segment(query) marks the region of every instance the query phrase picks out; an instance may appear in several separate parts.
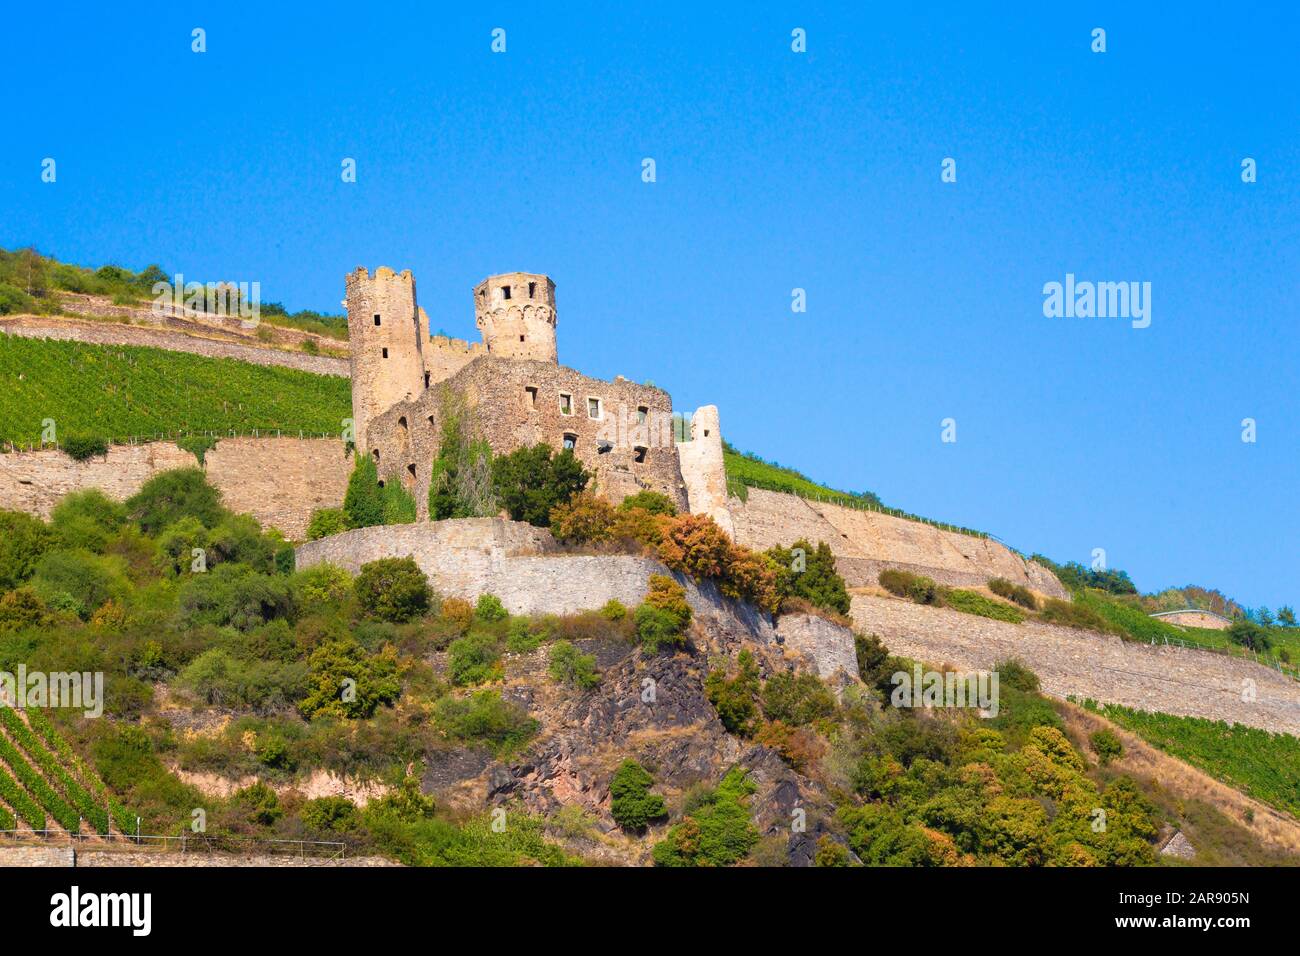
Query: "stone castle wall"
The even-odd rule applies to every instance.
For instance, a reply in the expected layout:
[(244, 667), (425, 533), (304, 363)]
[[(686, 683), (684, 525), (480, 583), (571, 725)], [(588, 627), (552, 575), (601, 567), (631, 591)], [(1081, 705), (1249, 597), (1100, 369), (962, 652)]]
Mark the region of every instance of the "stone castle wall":
[[(1009, 659), (1019, 659), (1040, 677), (1044, 692), (1061, 698), (1070, 695), (1151, 711), (1239, 723), (1272, 731), (1300, 735), (1300, 682), (1254, 662), (1200, 650), (1122, 641), (1119, 637), (1034, 622), (1011, 624), (941, 608), (926, 607), (906, 601), (859, 594), (853, 597), (852, 618), (861, 630), (879, 635), (891, 652), (935, 666), (950, 664), (961, 669), (989, 669)], [(1254, 687), (1256, 700), (1243, 701), (1243, 688)]]
[(0, 847), (0, 867), (287, 867), (394, 866), (399, 865), (380, 857), (334, 858), (267, 854), (242, 855), (196, 851), (182, 853), (141, 850), (125, 845), (109, 848), (94, 849), (85, 847), (32, 845)]
[(789, 494), (749, 488), (746, 502), (732, 497), (727, 503), (738, 544), (761, 550), (776, 545), (788, 546), (802, 537), (814, 544), (824, 540), (835, 554), (838, 568), (850, 587), (875, 587), (882, 568), (897, 568), (923, 574), (950, 586), (983, 586), (993, 577), (1001, 577), (1046, 595), (1066, 599), (1069, 593), (1045, 567), (1025, 560), (995, 540), (942, 530), (933, 526), (876, 512), (806, 500)]
[(348, 359), (289, 351), (218, 338), (205, 337), (178, 331), (106, 322), (69, 320), (41, 316), (0, 319), (0, 332), (18, 337), (82, 342), (91, 344), (140, 346), (194, 354), (212, 358), (226, 358), (263, 366), (280, 366), (323, 375), (347, 376), (350, 363)]
[[(228, 507), (237, 512), (250, 514), (269, 527), (276, 527), (289, 539), (303, 539), (313, 509), (341, 505), (352, 466), (341, 441), (325, 439), (267, 438), (228, 438), (221, 440), (205, 454), (205, 471)], [(58, 501), (68, 493), (97, 487), (118, 501), (131, 497), (153, 475), (176, 468), (198, 467), (195, 456), (170, 442), (154, 442), (135, 445), (112, 445), (107, 453), (79, 463), (57, 449), (0, 454), (0, 508), (22, 511), (47, 519)]]
[[(662, 492), (684, 510), (687, 502), (671, 431), (671, 398), (662, 390), (620, 379), (610, 382), (589, 378), (574, 370), (550, 363), (502, 359), (486, 354), (467, 365), (441, 387), (427, 389), (417, 400), (399, 403), (373, 419), (364, 444), (377, 457), (379, 473), (387, 480), (395, 476), (413, 491), (421, 517), (427, 516), (427, 493), (440, 439), (446, 392), (462, 397), (472, 430), (499, 454), (544, 441), (558, 452), (572, 436), (575, 455), (595, 477), (595, 489), (615, 502), (644, 488)], [(599, 399), (601, 417), (593, 420), (588, 413), (588, 399)], [(638, 412), (645, 409), (646, 425), (638, 425)], [(561, 396), (567, 394), (569, 413), (565, 415)]]

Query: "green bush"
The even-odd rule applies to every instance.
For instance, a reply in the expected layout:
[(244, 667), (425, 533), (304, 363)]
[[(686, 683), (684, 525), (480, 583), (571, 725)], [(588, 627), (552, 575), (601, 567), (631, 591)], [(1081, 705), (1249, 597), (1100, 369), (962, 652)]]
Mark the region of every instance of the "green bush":
[(178, 602), (181, 618), (189, 625), (208, 624), (220, 627), (232, 627), (245, 631), (277, 619), (292, 619), (296, 611), (290, 582), (282, 576), (258, 573), (241, 564), (222, 563), (206, 573), (192, 575), (181, 585)]
[(499, 501), (514, 521), (525, 521), (536, 526), (549, 526), (551, 510), (585, 489), (591, 477), (570, 450), (566, 448), (556, 455), (545, 442), (524, 447), (494, 459), (492, 463), (493, 486)]
[(1022, 662), (1015, 659), (1011, 659), (996, 664), (993, 670), (999, 674), (999, 687), (1012, 687), (1026, 692), (1037, 693), (1040, 688), (1040, 681), (1037, 675)]
[(803, 726), (834, 714), (837, 706), (834, 695), (815, 674), (783, 672), (775, 675), (765, 683), (761, 694), (763, 711), (768, 720), (780, 721), (791, 727)]
[(485, 593), (479, 596), (476, 603), (474, 614), (477, 620), (487, 623), (501, 621), (507, 619), (509, 615), (499, 598), (489, 593)]
[(301, 819), (306, 826), (313, 830), (340, 833), (354, 832), (360, 824), (360, 815), (355, 804), (344, 796), (327, 796), (306, 801), (301, 810)]
[(539, 724), (518, 705), (503, 699), (500, 694), (489, 690), (480, 690), (465, 698), (446, 696), (438, 700), (434, 707), (435, 722), (449, 740), (461, 744), (484, 744), (501, 757), (514, 753), (536, 734)]
[(648, 490), (643, 490), (632, 495), (625, 497), (618, 507), (622, 510), (627, 511), (637, 508), (643, 509), (653, 515), (660, 515), (675, 516), (677, 512), (676, 506), (667, 496), (660, 493)]
[(1119, 737), (1111, 730), (1104, 728), (1093, 733), (1089, 739), (1092, 748), (1102, 766), (1106, 766), (1112, 761), (1121, 757), (1124, 751)]
[(50, 525), (60, 547), (68, 549), (83, 549), (101, 554), (126, 523), (126, 510), (123, 505), (110, 499), (98, 488), (67, 494), (56, 506), (51, 514)]
[(6, 593), (0, 597), (0, 633), (19, 630), (31, 627), (42, 627), (48, 624), (51, 616), (47, 607), (31, 588), (23, 587)]
[(295, 573), (291, 581), (295, 603), (305, 614), (339, 606), (354, 592), (353, 577), (344, 569), (329, 563), (320, 563)]
[(122, 559), (115, 557), (104, 557), (82, 550), (55, 550), (45, 555), (38, 564), (32, 584), (33, 588), (46, 604), (74, 610), (86, 621), (106, 601), (124, 598), (130, 589)]
[(1094, 610), (1084, 605), (1052, 598), (1047, 598), (1039, 618), (1044, 622), (1079, 629), (1096, 631), (1102, 633), (1116, 633), (1117, 629)]
[(492, 634), (472, 629), (469, 634), (452, 642), (449, 647), (448, 658), (448, 668), (453, 683), (459, 686), (479, 684), (500, 677), (500, 651), (497, 640)]
[(671, 828), (665, 839), (654, 847), (652, 855), (656, 866), (728, 866), (744, 860), (759, 841), (759, 833), (751, 821), (748, 798), (757, 789), (743, 769), (734, 766), (723, 778), (715, 790), (705, 796), (702, 803), (678, 824)]
[(411, 557), (381, 559), (363, 565), (354, 585), (359, 604), (366, 613), (381, 620), (400, 623), (422, 616), (429, 610), (432, 590), (424, 573)]
[(363, 719), (372, 717), (379, 706), (393, 704), (402, 692), (398, 675), (396, 654), (387, 648), (379, 654), (370, 654), (353, 638), (326, 642), (312, 652), (309, 660), (308, 693), (299, 705), (300, 713), (309, 720), (324, 717)]
[(1011, 601), (1029, 610), (1034, 611), (1038, 610), (1038, 602), (1033, 593), (1023, 586), (1015, 584), (1003, 578), (993, 578), (988, 583), (989, 589), (995, 594)]
[(0, 591), (7, 591), (19, 586), (31, 577), (43, 555), (56, 543), (54, 533), (40, 520), (24, 513), (0, 509)]
[(628, 612), (626, 606), (616, 599), (610, 599), (599, 611), (600, 615), (605, 619), (612, 622), (622, 621), (626, 617)]
[(837, 573), (833, 552), (825, 542), (819, 542), (815, 549), (806, 539), (801, 539), (788, 548), (774, 547), (765, 552), (777, 569), (777, 591), (780, 599), (801, 598), (815, 606), (843, 615), (848, 615), (851, 604), (844, 579)]
[(343, 509), (347, 518), (348, 527), (352, 529), (382, 525), (385, 518), (385, 500), (384, 489), (380, 488), (376, 465), (369, 456), (357, 454), (345, 494)]
[(610, 782), (611, 814), (618, 825), (625, 830), (638, 833), (644, 831), (649, 823), (666, 815), (666, 806), (662, 797), (649, 791), (654, 782), (652, 776), (636, 760), (626, 759), (616, 770)]
[(64, 438), (62, 442), (62, 449), (69, 457), (76, 461), (84, 461), (92, 457), (106, 455), (108, 450), (108, 442), (101, 437), (84, 435), (71, 435)]
[(307, 531), (307, 540), (316, 540), (349, 530), (347, 513), (341, 508), (325, 508), (315, 510), (311, 516)]
[(1227, 634), (1230, 640), (1239, 645), (1256, 652), (1263, 652), (1269, 650), (1272, 645), (1272, 640), (1267, 629), (1246, 618), (1241, 618), (1231, 624), (1227, 630)]
[(650, 575), (649, 591), (645, 600), (636, 610), (634, 617), (637, 638), (645, 652), (655, 654), (663, 646), (679, 646), (685, 644), (685, 632), (691, 620), (692, 612), (687, 602), (684, 588), (667, 575)]
[(229, 514), (221, 504), (220, 493), (208, 483), (203, 472), (195, 467), (162, 472), (146, 481), (139, 492), (126, 501), (127, 514), (148, 535), (156, 535), (163, 529), (187, 516), (195, 517), (205, 528), (212, 528)]
[(383, 504), (383, 524), (389, 525), (415, 523), (417, 519), (417, 507), (413, 496), (402, 485), (398, 478), (390, 476), (381, 489)]
[(986, 597), (978, 592), (961, 589), (946, 589), (943, 593), (943, 601), (945, 605), (957, 611), (1011, 623), (1021, 623), (1024, 619), (1024, 615), (1016, 609)]
[(0, 315), (7, 314), (22, 314), (34, 312), (36, 307), (34, 299), (20, 289), (9, 283), (0, 282)]
[(901, 570), (889, 568), (880, 572), (878, 580), (883, 588), (894, 595), (907, 598), (919, 604), (937, 606), (943, 605), (942, 590), (932, 579)]
[(760, 683), (758, 667), (750, 651), (742, 650), (737, 657), (737, 674), (730, 678), (725, 670), (711, 670), (705, 679), (705, 693), (724, 726), (729, 732), (743, 736), (751, 736), (758, 727), (759, 710), (757, 702), (760, 690)]
[(551, 649), (549, 659), (549, 673), (552, 679), (559, 683), (584, 690), (590, 689), (600, 684), (600, 675), (595, 668), (596, 660), (594, 655), (583, 654), (570, 642), (562, 640), (556, 642)]

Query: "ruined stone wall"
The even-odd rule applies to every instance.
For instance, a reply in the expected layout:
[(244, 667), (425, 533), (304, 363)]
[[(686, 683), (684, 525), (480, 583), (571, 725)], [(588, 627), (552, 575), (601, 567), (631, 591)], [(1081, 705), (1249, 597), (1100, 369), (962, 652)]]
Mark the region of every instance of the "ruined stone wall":
[[(595, 476), (595, 491), (614, 501), (646, 488), (664, 493), (684, 511), (687, 501), (671, 430), (671, 398), (662, 390), (620, 379), (610, 382), (589, 378), (574, 370), (548, 363), (502, 359), (488, 354), (471, 362), (444, 385), (463, 398), (473, 430), (499, 454), (544, 441), (557, 451), (565, 446), (566, 435), (574, 438), (574, 454)], [(427, 517), (427, 492), (441, 434), (444, 388), (429, 388), (416, 401), (400, 403), (372, 420), (365, 446), (377, 452), (380, 477), (398, 476), (413, 491), (421, 517)], [(599, 400), (600, 418), (589, 417), (588, 399)], [(569, 395), (569, 413), (565, 415), (561, 395)], [(645, 410), (646, 424), (639, 424), (639, 410)]]
[[(1272, 731), (1300, 735), (1300, 682), (1253, 662), (1200, 650), (1122, 641), (1118, 637), (1028, 621), (1017, 625), (940, 608), (925, 607), (907, 601), (859, 594), (853, 597), (852, 616), (859, 629), (878, 635), (892, 652), (936, 666), (950, 664), (961, 669), (988, 669), (1015, 657), (1039, 676), (1044, 691), (1056, 697), (1075, 696), (1157, 712), (1235, 722)], [(1243, 688), (1254, 687), (1256, 700), (1243, 702)]]
[(34, 317), (0, 318), (0, 332), (18, 337), (83, 342), (92, 344), (141, 346), (188, 353), (214, 358), (226, 358), (263, 366), (280, 366), (323, 375), (348, 376), (350, 360), (322, 355), (314, 355), (217, 338), (203, 337), (183, 332), (106, 322), (68, 320), (42, 316)]
[[(233, 511), (251, 514), (267, 527), (276, 527), (289, 539), (303, 539), (311, 514), (316, 508), (341, 506), (352, 464), (341, 441), (326, 439), (262, 438), (225, 438), (205, 454), (207, 476)], [(199, 466), (195, 456), (170, 442), (154, 442), (140, 445), (111, 445), (107, 454), (78, 463), (59, 450), (49, 450), (0, 454), (0, 508), (21, 511), (47, 518), (64, 494), (97, 487), (110, 497), (121, 501), (135, 494), (147, 480), (162, 471)]]
[(897, 568), (923, 574), (950, 586), (981, 586), (998, 576), (1051, 597), (1068, 598), (1068, 592), (1045, 567), (1025, 560), (996, 541), (943, 530), (926, 524), (875, 512), (807, 500), (788, 494), (749, 488), (746, 502), (732, 497), (728, 503), (737, 543), (761, 550), (776, 545), (788, 546), (802, 537), (814, 544), (824, 540), (835, 554), (838, 568), (850, 587), (876, 586), (881, 569)]
[(486, 349), (482, 342), (474, 342), (442, 336), (432, 336), (424, 343), (423, 356), (428, 385), (437, 384), (453, 376), (472, 360), (486, 353)]
[(259, 855), (241, 855), (200, 851), (178, 852), (149, 851), (124, 844), (115, 847), (90, 849), (71, 846), (0, 846), (0, 867), (236, 867), (391, 866), (400, 865), (379, 857), (328, 858), (321, 856)]

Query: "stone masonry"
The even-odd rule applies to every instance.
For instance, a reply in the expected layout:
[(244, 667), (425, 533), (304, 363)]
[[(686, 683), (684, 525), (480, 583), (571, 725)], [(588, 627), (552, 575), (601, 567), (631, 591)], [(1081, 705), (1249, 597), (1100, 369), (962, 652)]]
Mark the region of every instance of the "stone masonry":
[[(1300, 682), (1253, 662), (1200, 650), (1126, 642), (1117, 637), (1034, 622), (1011, 624), (946, 609), (922, 606), (907, 601), (859, 594), (853, 597), (852, 618), (861, 630), (879, 635), (891, 652), (935, 666), (949, 664), (962, 669), (989, 669), (1009, 659), (1019, 659), (1039, 676), (1044, 691), (1057, 697), (1076, 696), (1151, 711), (1239, 723), (1271, 731), (1300, 735)], [(1254, 688), (1255, 700), (1243, 700), (1243, 690)]]

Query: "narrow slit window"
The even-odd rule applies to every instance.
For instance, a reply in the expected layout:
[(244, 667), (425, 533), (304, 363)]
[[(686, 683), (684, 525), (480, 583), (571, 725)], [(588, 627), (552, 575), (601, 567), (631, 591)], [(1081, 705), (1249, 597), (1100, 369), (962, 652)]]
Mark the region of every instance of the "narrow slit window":
[(531, 386), (525, 386), (525, 403), (527, 407), (532, 408), (536, 406), (538, 394), (538, 388)]
[(531, 299), (535, 297), (535, 292), (536, 282), (528, 282), (528, 297)]
[(373, 317), (373, 321), (375, 326), (381, 326), (381, 315), (376, 313)]
[(389, 357), (388, 353), (388, 349), (385, 347), (381, 349), (383, 359), (387, 359)]

